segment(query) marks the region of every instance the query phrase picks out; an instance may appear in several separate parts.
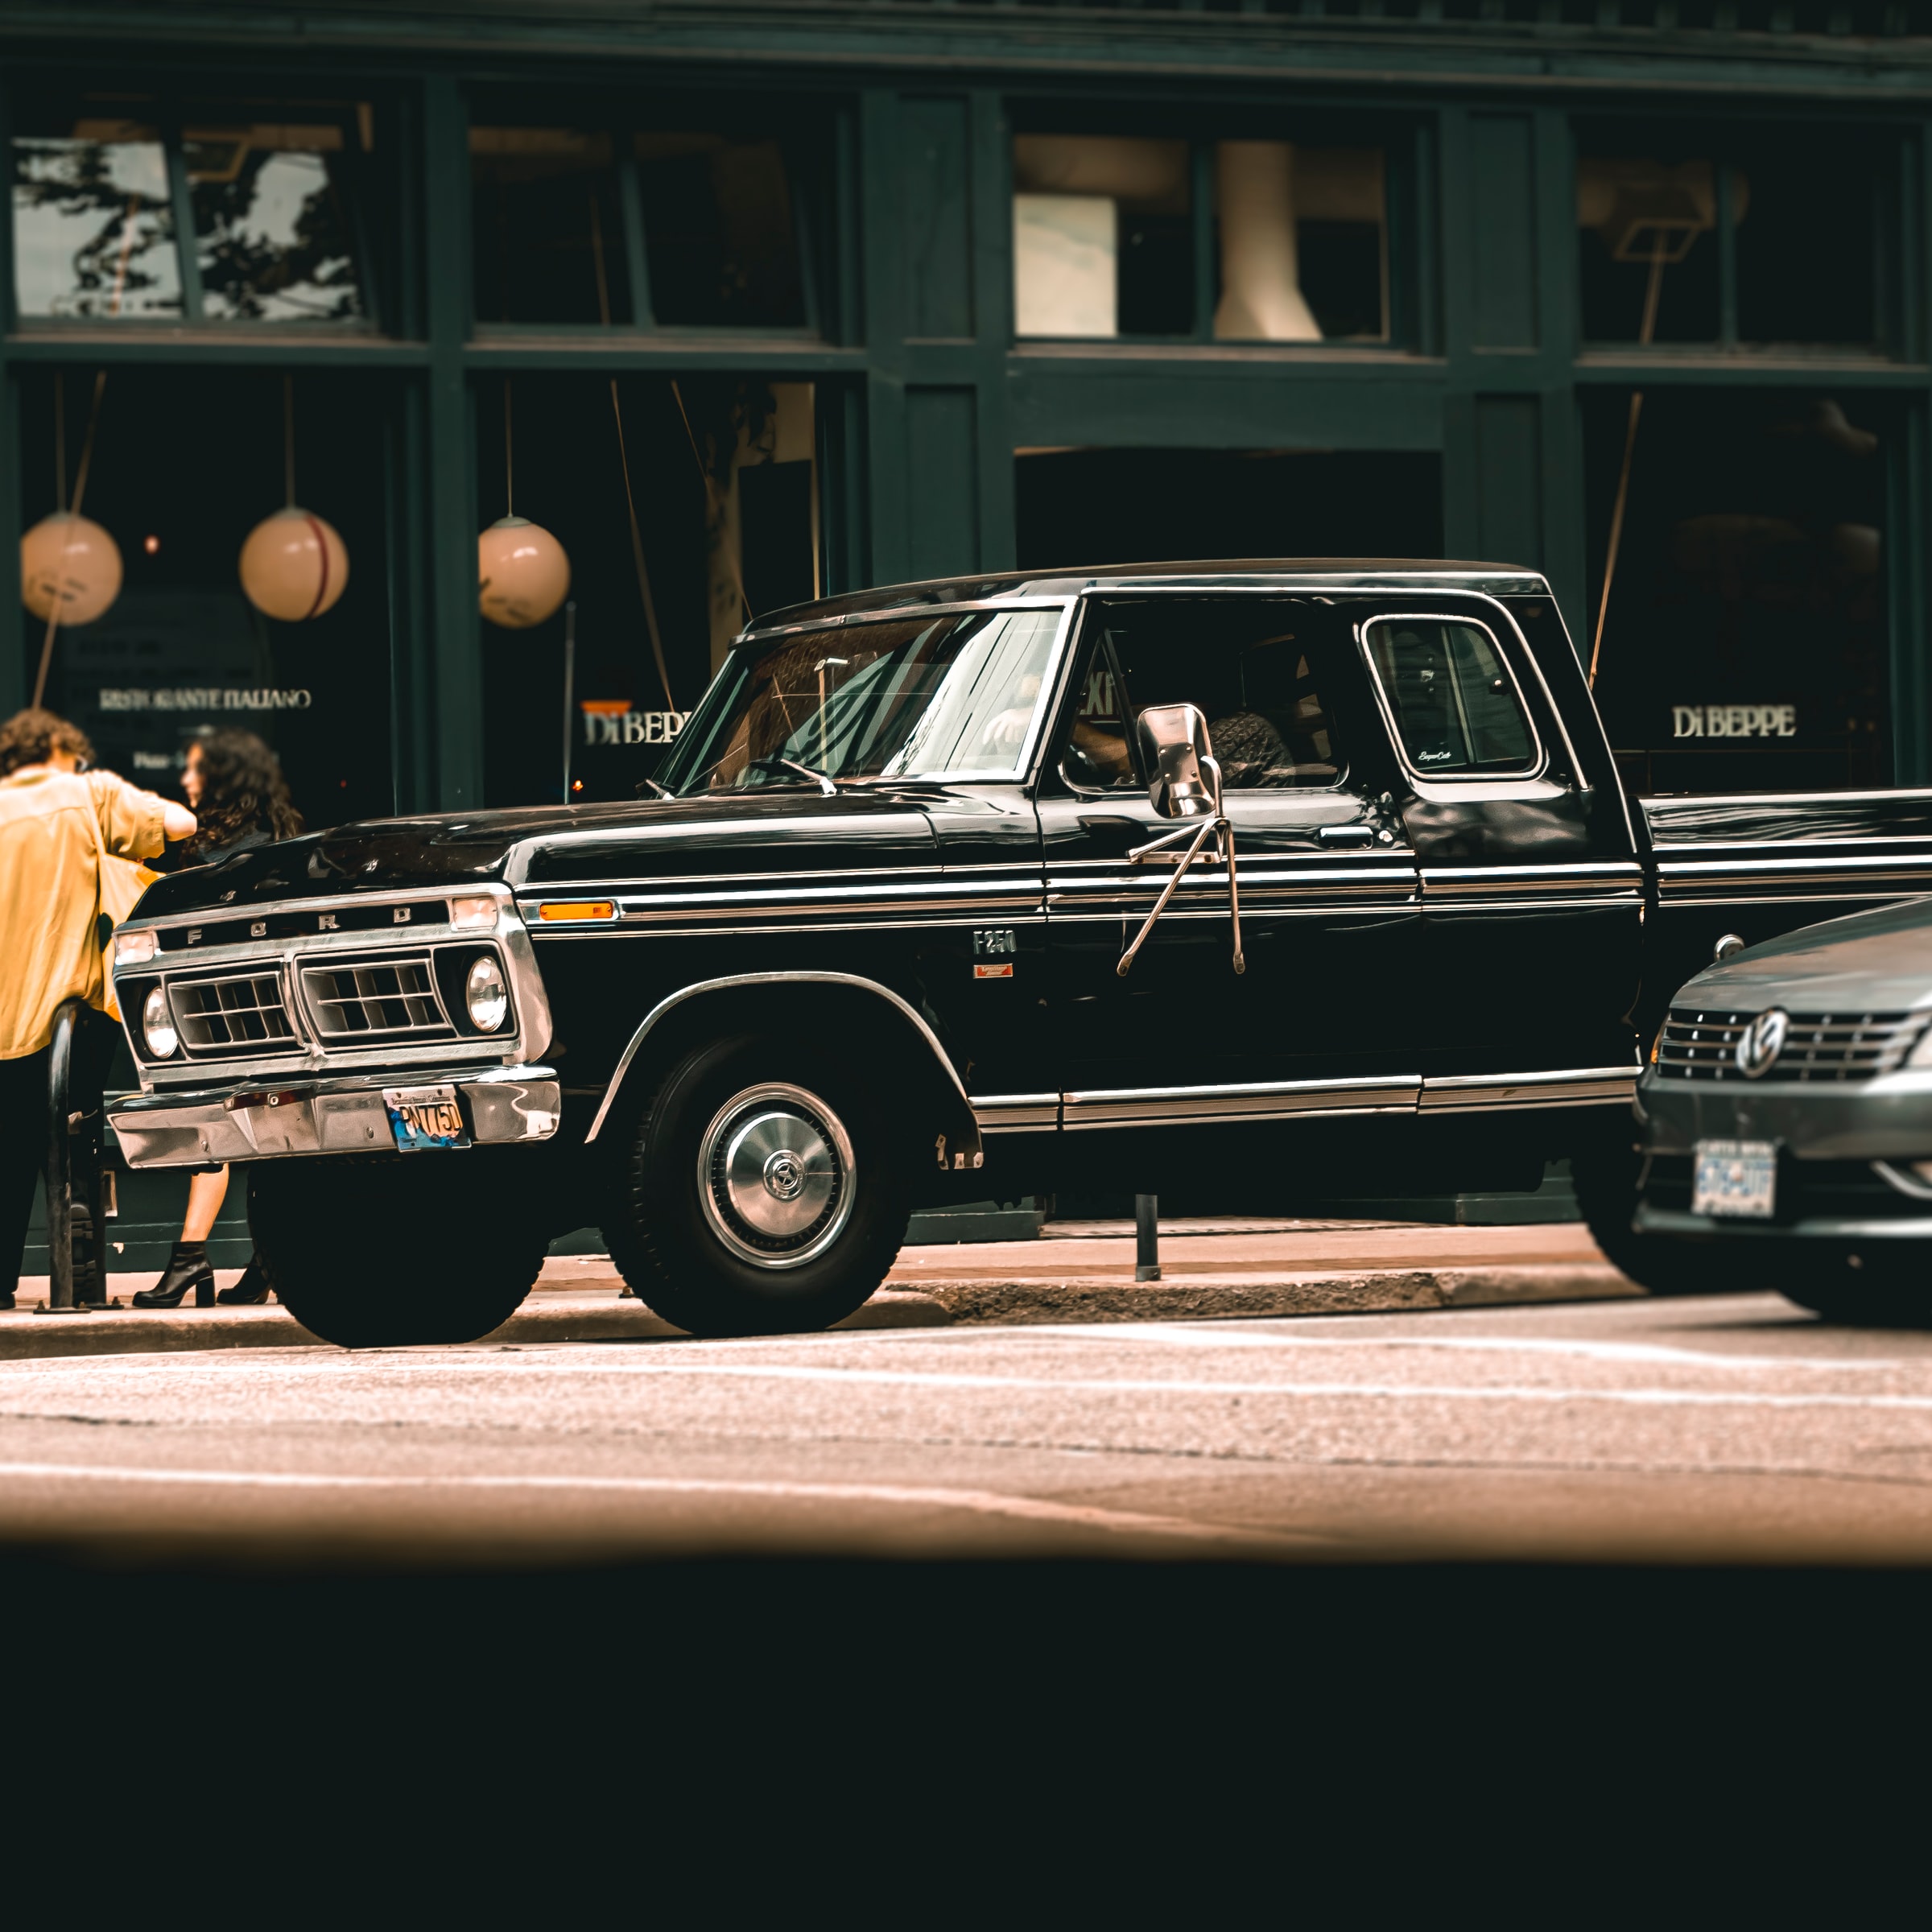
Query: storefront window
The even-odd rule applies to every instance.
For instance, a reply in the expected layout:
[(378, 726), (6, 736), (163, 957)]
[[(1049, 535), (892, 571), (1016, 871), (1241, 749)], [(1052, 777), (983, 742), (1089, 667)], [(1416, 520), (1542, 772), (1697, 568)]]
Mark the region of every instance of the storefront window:
[(1193, 145), (1181, 140), (1024, 133), (1014, 139), (1013, 237), (1017, 333), (1024, 338), (1200, 337), (1235, 341), (1383, 340), (1389, 335), (1385, 159), (1382, 151), (1248, 139)]
[(821, 588), (813, 385), (704, 375), (609, 378), (521, 375), (478, 387), (478, 499), (486, 524), (510, 510), (554, 538), (569, 559), (568, 598), (530, 627), (510, 629), (481, 618), (485, 683), (485, 797), (492, 806), (627, 799), (659, 770), (747, 617), (810, 599)]
[[(270, 373), (114, 368), (97, 395), (95, 369), (23, 374), (20, 493), (28, 526), (72, 502), (81, 454), (89, 452), (82, 514), (105, 530), (119, 558), (119, 585), (92, 621), (54, 630), (47, 701), (88, 732), (103, 763), (134, 781), (171, 795), (191, 738), (209, 728), (239, 728), (259, 734), (279, 754), (296, 803), (312, 828), (395, 809), (390, 749), (391, 600), (384, 465), (385, 391), (335, 371), (282, 377)], [(337, 535), (329, 578), (315, 577), (318, 614), (297, 622), (267, 616), (244, 592), (237, 561), (251, 531), (286, 507), (291, 420), (297, 503)], [(47, 632), (31, 609), (24, 617), (31, 663), (37, 662)]]
[[(1889, 782), (1886, 450), (1893, 432), (1889, 411), (1876, 400), (1815, 395), (1715, 395), (1660, 389), (1645, 396), (1630, 465), (1624, 514), (1602, 629), (1596, 689), (1620, 764), (1634, 789), (1658, 792), (1864, 788)], [(1629, 423), (1627, 396), (1616, 391), (1588, 398), (1585, 414), (1590, 527), (1596, 542), (1591, 614), (1602, 604), (1603, 567)]]
[(642, 133), (636, 136), (652, 310), (658, 324), (733, 327), (802, 327), (806, 322), (796, 212), (782, 151), (777, 142), (737, 140), (716, 134)]
[(237, 127), (189, 127), (184, 131), (183, 156), (195, 218), (198, 263), (204, 316), (262, 320), (353, 320), (366, 314), (343, 171), (354, 134), (339, 125), (255, 124)]
[(477, 126), (470, 130), (476, 313), (480, 320), (530, 323), (626, 323), (631, 320), (612, 139), (608, 133), (556, 128)]
[[(365, 270), (356, 240), (349, 171), (374, 147), (374, 118), (366, 104), (303, 104), (299, 121), (260, 121), (175, 104), (147, 122), (80, 114), (43, 115), (13, 140), (13, 194), (17, 302), (23, 318), (354, 322), (369, 315)], [(184, 251), (176, 217), (185, 208), (194, 230)]]
[(179, 317), (182, 303), (166, 150), (154, 130), (129, 123), (83, 121), (69, 124), (66, 132), (18, 135), (12, 144), (16, 304), (23, 318)]
[(808, 321), (798, 205), (782, 147), (775, 139), (739, 139), (719, 134), (477, 125), (471, 129), (476, 317), (483, 324), (803, 328)]
[(1711, 142), (1707, 123), (1690, 135), (1669, 130), (1584, 130), (1577, 185), (1583, 334), (1591, 342), (1825, 345), (1870, 350), (1889, 334), (1880, 299), (1880, 193), (1885, 155), (1869, 140), (1816, 133), (1779, 143), (1741, 139)]

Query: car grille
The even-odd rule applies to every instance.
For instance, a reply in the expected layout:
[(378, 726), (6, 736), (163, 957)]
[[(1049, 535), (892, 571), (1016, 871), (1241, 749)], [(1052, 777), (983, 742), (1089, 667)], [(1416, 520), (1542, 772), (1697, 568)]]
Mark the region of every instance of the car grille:
[(450, 1037), (455, 1033), (438, 993), (429, 956), (421, 956), (333, 965), (308, 965), (301, 969), (304, 1001), (324, 1049), (369, 1038)]
[(190, 1055), (217, 1055), (292, 1050), (298, 1043), (286, 1008), (279, 974), (270, 972), (174, 982), (170, 989), (172, 1011), (183, 1044)]
[[(1783, 1046), (1762, 1078), (1785, 1082), (1833, 1084), (1862, 1081), (1897, 1069), (1926, 1021), (1923, 1013), (1893, 1013), (1791, 1014)], [(1751, 1012), (1673, 1010), (1659, 1039), (1656, 1064), (1659, 1077), (1715, 1082), (1744, 1080), (1735, 1059), (1739, 1041), (1757, 1014)]]

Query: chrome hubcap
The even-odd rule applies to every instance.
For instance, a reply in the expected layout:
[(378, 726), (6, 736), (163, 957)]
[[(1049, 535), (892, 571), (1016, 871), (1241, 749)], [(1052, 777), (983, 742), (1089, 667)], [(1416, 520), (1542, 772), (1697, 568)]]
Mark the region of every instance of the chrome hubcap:
[(854, 1168), (850, 1139), (839, 1118), (820, 1099), (802, 1088), (775, 1082), (749, 1088), (732, 1097), (715, 1115), (700, 1142), (697, 1178), (700, 1199), (711, 1228), (733, 1253), (760, 1266), (778, 1269), (798, 1266), (823, 1253), (837, 1237), (851, 1215)]

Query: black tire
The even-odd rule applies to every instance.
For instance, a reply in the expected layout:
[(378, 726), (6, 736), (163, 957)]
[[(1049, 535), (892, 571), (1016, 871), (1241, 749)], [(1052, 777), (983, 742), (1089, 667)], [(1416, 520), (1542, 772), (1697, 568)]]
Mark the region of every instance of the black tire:
[(764, 1035), (719, 1039), (695, 1049), (671, 1068), (622, 1127), (604, 1231), (613, 1259), (637, 1295), (666, 1320), (693, 1335), (714, 1337), (823, 1330), (861, 1307), (881, 1283), (902, 1243), (909, 1217), (910, 1175), (882, 1110), (830, 1054)]
[(1926, 1257), (1905, 1253), (1861, 1252), (1855, 1265), (1847, 1251), (1835, 1249), (1821, 1250), (1807, 1244), (1795, 1244), (1776, 1286), (1787, 1299), (1836, 1325), (1885, 1328), (1932, 1328), (1932, 1269)]
[(1728, 1245), (1722, 1253), (1710, 1242), (1637, 1232), (1633, 1227), (1641, 1163), (1629, 1123), (1620, 1121), (1616, 1128), (1591, 1135), (1571, 1151), (1572, 1179), (1580, 1211), (1598, 1247), (1616, 1269), (1655, 1296), (1679, 1297), (1725, 1293), (1769, 1285), (1768, 1279), (1738, 1280)]
[(249, 1170), (249, 1216), (256, 1248), (279, 1300), (304, 1327), (324, 1340), (350, 1348), (469, 1342), (488, 1335), (515, 1312), (540, 1272), (548, 1238), (536, 1219), (518, 1203), (514, 1177), (471, 1154), (423, 1154), (386, 1157), (340, 1156), (260, 1162)]

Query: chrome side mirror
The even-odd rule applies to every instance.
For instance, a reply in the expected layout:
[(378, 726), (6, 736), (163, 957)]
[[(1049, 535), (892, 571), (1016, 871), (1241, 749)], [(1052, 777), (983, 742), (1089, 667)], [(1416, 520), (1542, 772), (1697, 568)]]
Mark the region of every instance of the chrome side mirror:
[(1714, 964), (1720, 964), (1745, 948), (1745, 942), (1740, 935), (1734, 933), (1726, 933), (1719, 938), (1713, 948), (1712, 960)]
[(1198, 706), (1182, 704), (1146, 709), (1140, 713), (1137, 729), (1144, 767), (1150, 772), (1149, 795), (1154, 811), (1162, 816), (1174, 819), (1219, 817), (1221, 809), (1220, 772), (1212, 756), (1207, 722)]

